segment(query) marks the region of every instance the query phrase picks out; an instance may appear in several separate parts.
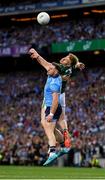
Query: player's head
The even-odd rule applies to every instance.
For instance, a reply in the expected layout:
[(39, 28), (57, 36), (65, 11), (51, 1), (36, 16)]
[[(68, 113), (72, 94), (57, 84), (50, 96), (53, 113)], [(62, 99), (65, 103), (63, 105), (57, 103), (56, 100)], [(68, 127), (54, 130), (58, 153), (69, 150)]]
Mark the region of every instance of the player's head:
[(66, 66), (75, 66), (78, 61), (77, 55), (76, 57), (74, 54), (70, 53), (66, 56), (64, 57), (60, 60), (60, 63)]
[(51, 65), (47, 71), (47, 75), (54, 76), (58, 74), (59, 72), (56, 66), (55, 65)]

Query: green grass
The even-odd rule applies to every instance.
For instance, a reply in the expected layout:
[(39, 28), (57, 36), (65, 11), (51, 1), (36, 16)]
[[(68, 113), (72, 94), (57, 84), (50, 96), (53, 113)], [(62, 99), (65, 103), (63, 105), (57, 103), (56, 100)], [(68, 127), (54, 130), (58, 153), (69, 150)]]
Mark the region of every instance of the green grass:
[(22, 166), (0, 166), (0, 179), (15, 179), (13, 180), (20, 179), (39, 179), (92, 179), (105, 179), (105, 169), (91, 168), (68, 168), (50, 167), (40, 167)]

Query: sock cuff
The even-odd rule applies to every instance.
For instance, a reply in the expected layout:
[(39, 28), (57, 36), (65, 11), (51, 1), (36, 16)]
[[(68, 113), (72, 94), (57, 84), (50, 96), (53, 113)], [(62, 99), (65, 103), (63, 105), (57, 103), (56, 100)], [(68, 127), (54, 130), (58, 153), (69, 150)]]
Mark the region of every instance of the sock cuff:
[(52, 152), (56, 151), (56, 146), (50, 146), (49, 148), (50, 152)]

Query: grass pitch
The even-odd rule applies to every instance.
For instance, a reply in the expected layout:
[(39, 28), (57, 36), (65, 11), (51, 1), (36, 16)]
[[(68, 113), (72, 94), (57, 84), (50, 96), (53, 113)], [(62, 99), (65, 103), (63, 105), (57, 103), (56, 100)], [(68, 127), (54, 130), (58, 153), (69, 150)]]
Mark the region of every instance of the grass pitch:
[(88, 179), (92, 180), (99, 179), (105, 179), (105, 169), (91, 168), (73, 168), (67, 167), (69, 168), (50, 167), (40, 167), (22, 166), (0, 166), (0, 180), (3, 179), (18, 180), (18, 179), (22, 180), (26, 180), (45, 179), (77, 179)]

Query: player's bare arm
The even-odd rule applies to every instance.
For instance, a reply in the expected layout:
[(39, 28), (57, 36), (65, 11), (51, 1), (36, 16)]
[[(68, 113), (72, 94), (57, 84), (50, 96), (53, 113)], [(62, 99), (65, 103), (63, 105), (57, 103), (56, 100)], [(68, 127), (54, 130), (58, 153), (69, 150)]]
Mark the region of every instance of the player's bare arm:
[(48, 62), (41, 56), (39, 54), (35, 49), (31, 48), (29, 51), (30, 56), (33, 60), (37, 60), (37, 62), (41, 65), (48, 71), (49, 68), (52, 68), (53, 65), (52, 64)]
[(58, 106), (58, 94), (59, 93), (55, 92), (51, 95), (53, 96), (52, 105), (50, 111), (50, 113), (46, 118), (48, 122), (51, 122), (54, 114), (55, 114), (56, 111)]

